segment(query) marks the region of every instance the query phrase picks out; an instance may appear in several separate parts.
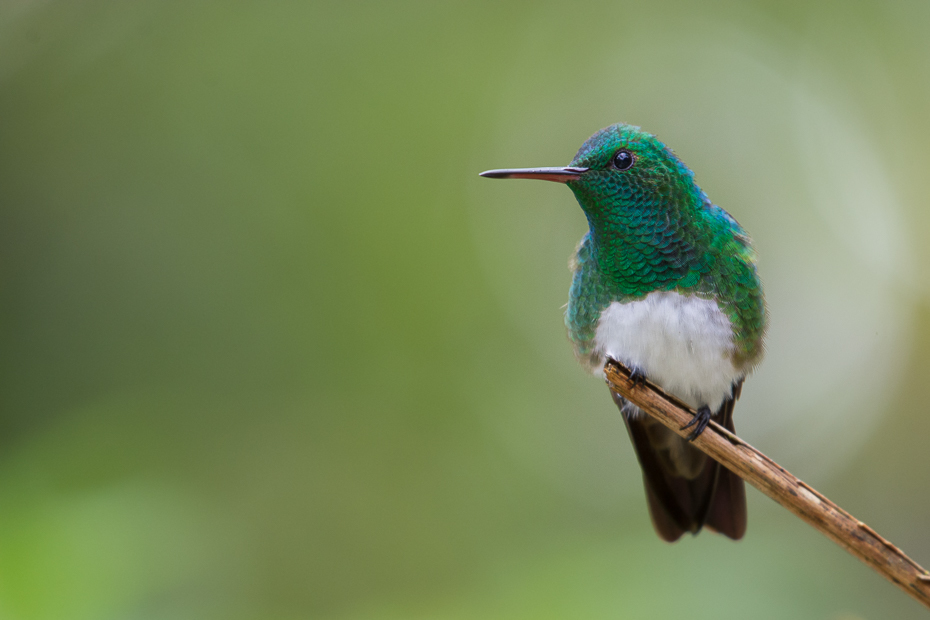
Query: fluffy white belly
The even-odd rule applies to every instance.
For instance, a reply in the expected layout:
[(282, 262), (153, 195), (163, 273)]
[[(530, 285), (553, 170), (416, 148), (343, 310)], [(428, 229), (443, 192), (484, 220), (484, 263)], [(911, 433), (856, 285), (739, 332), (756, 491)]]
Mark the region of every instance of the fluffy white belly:
[(713, 301), (671, 292), (654, 292), (642, 300), (626, 303), (614, 302), (601, 313), (595, 336), (595, 347), (602, 359), (608, 357), (642, 370), (649, 379), (694, 408), (707, 405), (714, 413), (730, 394), (732, 383), (743, 375), (733, 366), (730, 356), (734, 348), (732, 327), (728, 318)]

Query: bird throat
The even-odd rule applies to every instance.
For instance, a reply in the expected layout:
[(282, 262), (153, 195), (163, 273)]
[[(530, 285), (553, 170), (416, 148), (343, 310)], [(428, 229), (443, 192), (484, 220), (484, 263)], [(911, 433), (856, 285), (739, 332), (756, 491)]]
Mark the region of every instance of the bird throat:
[(607, 215), (597, 214), (593, 215), (587, 212), (592, 244), (592, 251), (602, 277), (622, 296), (641, 297), (651, 292), (693, 286), (698, 280), (706, 262), (706, 253), (698, 249), (692, 241), (694, 235), (684, 235), (684, 227), (675, 225), (667, 215), (660, 218), (630, 217), (614, 214)]

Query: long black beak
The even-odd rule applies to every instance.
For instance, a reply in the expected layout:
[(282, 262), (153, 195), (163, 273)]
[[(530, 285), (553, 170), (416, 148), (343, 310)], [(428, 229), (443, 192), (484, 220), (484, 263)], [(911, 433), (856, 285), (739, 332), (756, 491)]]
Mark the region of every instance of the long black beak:
[(543, 168), (507, 169), (490, 170), (480, 173), (481, 177), (510, 179), (531, 179), (552, 181), (563, 183), (580, 178), (581, 174), (588, 171), (588, 168), (565, 167), (547, 167)]

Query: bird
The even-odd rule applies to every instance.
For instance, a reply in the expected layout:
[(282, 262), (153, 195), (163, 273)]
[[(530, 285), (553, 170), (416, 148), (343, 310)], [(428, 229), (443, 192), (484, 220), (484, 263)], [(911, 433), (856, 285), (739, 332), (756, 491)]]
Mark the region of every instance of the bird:
[(627, 366), (635, 383), (650, 380), (697, 412), (687, 426), (694, 429), (684, 439), (619, 395), (610, 391), (625, 423), (641, 468), (649, 512), (655, 531), (663, 541), (674, 542), (686, 532), (696, 535), (704, 527), (738, 541), (745, 535), (747, 521), (746, 498), (743, 480), (692, 445), (712, 419), (734, 433), (733, 410), (744, 380), (762, 359), (768, 313), (757, 265), (757, 256), (749, 235), (727, 211), (713, 203), (695, 181), (694, 173), (660, 139), (636, 126), (620, 123), (601, 129), (584, 142), (568, 167), (487, 170), (480, 175), (487, 178), (547, 180), (568, 185), (584, 213), (589, 227), (570, 260), (572, 278), (564, 321), (576, 357), (589, 372), (603, 377), (605, 363), (612, 359)]

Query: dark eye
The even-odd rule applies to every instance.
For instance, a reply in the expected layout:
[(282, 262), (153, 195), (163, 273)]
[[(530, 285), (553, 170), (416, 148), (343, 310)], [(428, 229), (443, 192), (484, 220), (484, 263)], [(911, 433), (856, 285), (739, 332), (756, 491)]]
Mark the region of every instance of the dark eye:
[(622, 171), (627, 170), (633, 166), (635, 160), (633, 155), (628, 150), (620, 150), (613, 156), (613, 164), (615, 168)]

